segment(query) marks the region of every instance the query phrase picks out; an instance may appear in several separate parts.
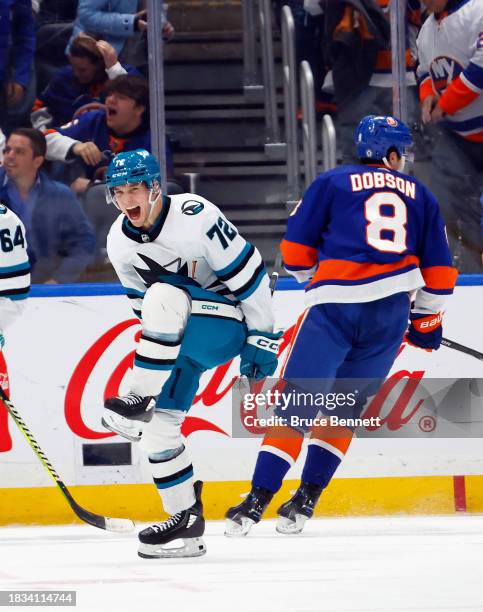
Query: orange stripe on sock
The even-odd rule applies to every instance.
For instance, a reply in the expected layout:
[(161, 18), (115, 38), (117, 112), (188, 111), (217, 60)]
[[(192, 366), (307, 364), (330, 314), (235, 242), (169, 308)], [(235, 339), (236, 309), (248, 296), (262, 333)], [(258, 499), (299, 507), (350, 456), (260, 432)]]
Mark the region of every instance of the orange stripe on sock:
[(319, 440), (333, 447), (343, 454), (347, 452), (353, 438), (353, 433), (351, 429), (343, 426), (330, 426), (328, 425), (324, 427), (319, 426), (312, 429), (311, 434), (311, 439)]
[(304, 437), (300, 432), (289, 427), (278, 426), (269, 428), (263, 441), (262, 447), (268, 445), (276, 448), (291, 456), (295, 462), (296, 461), (300, 453)]

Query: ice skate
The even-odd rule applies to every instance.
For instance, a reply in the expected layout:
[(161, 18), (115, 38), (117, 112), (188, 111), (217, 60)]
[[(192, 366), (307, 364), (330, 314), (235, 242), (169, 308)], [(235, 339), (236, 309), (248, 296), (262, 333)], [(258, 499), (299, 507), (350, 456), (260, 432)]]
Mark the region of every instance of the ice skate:
[(254, 487), (242, 503), (229, 509), (225, 515), (226, 520), (225, 533), (226, 537), (238, 537), (247, 535), (254, 524), (258, 523), (261, 519), (274, 494), (270, 490)]
[(101, 421), (104, 427), (124, 437), (133, 442), (139, 441), (141, 437), (144, 424), (152, 419), (154, 409), (155, 401), (152, 396), (148, 396), (144, 397), (132, 392), (126, 395), (108, 398), (105, 402), (105, 409)]
[[(186, 510), (182, 511), (171, 516), (164, 522), (150, 526), (139, 533), (140, 545), (138, 551), (138, 555), (143, 558), (176, 558), (200, 556), (206, 553), (206, 547), (202, 538), (205, 528), (205, 523), (201, 498), (202, 482), (197, 480), (194, 485), (196, 500), (195, 504)], [(181, 539), (182, 545), (175, 547), (166, 545)]]
[(291, 499), (282, 505), (277, 512), (279, 516), (276, 529), (279, 533), (288, 534), (297, 534), (302, 532), (306, 521), (312, 517), (316, 505), (324, 487), (318, 485), (306, 483), (301, 484)]

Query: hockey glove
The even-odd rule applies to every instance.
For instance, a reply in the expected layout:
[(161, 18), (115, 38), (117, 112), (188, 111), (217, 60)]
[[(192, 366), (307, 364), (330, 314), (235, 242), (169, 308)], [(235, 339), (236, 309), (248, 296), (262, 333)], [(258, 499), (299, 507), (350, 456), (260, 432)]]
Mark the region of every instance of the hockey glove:
[(427, 315), (419, 313), (415, 314), (411, 313), (410, 318), (410, 323), (406, 339), (408, 343), (417, 347), (422, 348), (428, 351), (437, 350), (440, 346), (442, 338), (442, 322), (443, 314), (441, 313)]
[(0, 329), (0, 353), (4, 347), (5, 341), (3, 334)]
[(260, 380), (271, 375), (275, 372), (279, 358), (277, 358), (283, 332), (281, 331), (276, 333), (262, 332), (255, 330), (249, 330), (247, 341), (240, 354), (241, 359), (240, 370), (241, 375)]

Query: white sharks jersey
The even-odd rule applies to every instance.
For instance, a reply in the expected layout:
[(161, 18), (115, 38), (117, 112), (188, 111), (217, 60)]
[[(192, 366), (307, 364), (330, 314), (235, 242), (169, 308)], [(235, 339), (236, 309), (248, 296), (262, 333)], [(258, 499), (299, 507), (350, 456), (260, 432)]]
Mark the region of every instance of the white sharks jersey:
[[(245, 318), (248, 329), (272, 332), (274, 323), (268, 277), (260, 254), (257, 249), (245, 240), (215, 205), (202, 197), (188, 193), (164, 198), (163, 208), (155, 224), (147, 231), (135, 228), (123, 214), (112, 225), (107, 240), (107, 250), (109, 258), (132, 303), (135, 314), (140, 317), (142, 300), (147, 287), (156, 282), (164, 282), (180, 287), (190, 294), (192, 301), (192, 312), (207, 315)], [(206, 300), (207, 292), (201, 290), (209, 290), (210, 300)]]
[(30, 266), (27, 251), (26, 235), (24, 226), (16, 214), (4, 205), (0, 203), (0, 332), (4, 330), (20, 312), (30, 291)]
[(417, 42), (419, 63), (418, 75), (422, 97), (436, 94), (440, 96), (440, 106), (445, 113), (447, 126), (468, 140), (483, 142), (483, 53), (483, 0), (449, 0), (446, 11), (437, 17), (431, 14), (421, 28)]

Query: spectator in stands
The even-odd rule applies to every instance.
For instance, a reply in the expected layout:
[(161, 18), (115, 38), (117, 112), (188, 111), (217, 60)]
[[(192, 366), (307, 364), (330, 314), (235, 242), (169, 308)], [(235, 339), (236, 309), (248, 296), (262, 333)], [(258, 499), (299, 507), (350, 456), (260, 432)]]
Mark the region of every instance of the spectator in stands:
[[(323, 54), (324, 16), (320, 0), (275, 0), (279, 23), (281, 19), (281, 12), (284, 5), (288, 5), (291, 10), (294, 22), (296, 63), (297, 68), (304, 59), (309, 63), (312, 71), (314, 82), (315, 106), (317, 114), (336, 113), (336, 108), (332, 94), (323, 91), (322, 87), (327, 70), (325, 64)], [(299, 108), (298, 119), (302, 119), (302, 112)]]
[[(325, 35), (326, 57), (330, 58), (335, 96), (338, 110), (338, 136), (340, 140), (344, 164), (355, 162), (353, 141), (355, 129), (361, 116), (372, 114), (379, 115), (390, 115), (392, 111), (392, 67), (390, 41), (390, 25), (389, 20), (390, 0), (345, 0), (341, 2), (325, 0)], [(421, 19), (419, 0), (406, 0), (406, 72), (408, 124), (412, 126), (419, 121), (418, 101), (415, 71), (417, 54), (415, 42)]]
[[(115, 48), (122, 61), (124, 60), (123, 52), (127, 51), (126, 44), (129, 39), (135, 38), (144, 32), (147, 27), (147, 20), (144, 0), (79, 0), (77, 15), (71, 40), (68, 45), (67, 52), (72, 41), (79, 32), (86, 32), (98, 34)], [(163, 37), (168, 40), (173, 34), (174, 30), (163, 13)]]
[[(103, 174), (110, 161), (111, 156), (123, 151), (141, 148), (151, 151), (151, 140), (149, 122), (149, 91), (147, 82), (140, 76), (122, 75), (109, 82), (106, 87), (105, 108), (84, 113), (69, 124), (57, 130), (49, 130), (47, 134), (47, 159), (65, 161), (77, 159), (82, 161), (85, 175), (74, 182), (72, 188), (78, 193), (84, 193), (92, 179), (103, 179)], [(172, 174), (172, 159), (169, 144), (166, 144), (168, 176)]]
[(470, 0), (466, 2), (451, 0), (422, 0), (430, 14), (422, 27), (417, 42), (419, 60), (418, 75), (420, 82), (421, 113), (423, 122), (434, 126), (435, 140), (432, 153), (431, 172), (431, 188), (438, 199), (447, 228), (450, 245), (455, 255), (455, 265), (461, 272), (482, 273), (483, 231), (483, 211), (480, 200), (483, 188), (483, 3), (479, 0)]
[[(75, 37), (71, 45), (68, 57), (69, 65), (60, 69), (43, 92), (38, 97), (33, 109), (35, 113), (31, 120), (35, 128), (40, 126), (34, 122), (36, 117), (44, 121), (45, 113), (37, 113), (41, 109), (49, 114), (53, 119), (48, 123), (55, 126), (64, 125), (73, 119), (76, 111), (88, 104), (103, 103), (105, 87), (109, 80), (126, 73), (138, 74), (137, 70), (128, 66), (123, 66), (119, 63), (116, 51), (108, 42), (96, 39), (89, 35), (82, 33)], [(42, 123), (42, 128), (47, 124)]]
[(32, 278), (33, 282), (63, 283), (76, 282), (89, 262), (95, 245), (94, 233), (76, 197), (65, 185), (52, 181), (41, 169), (46, 153), (46, 140), (41, 131), (30, 128), (18, 128), (10, 134), (5, 150), (4, 167), (0, 168), (0, 200), (12, 209), (21, 219), (26, 227), (30, 258), (32, 266)]
[(32, 6), (31, 0), (1, 0), (0, 5), (0, 87), (2, 108), (7, 108), (7, 113), (3, 112), (0, 118), (0, 125), (8, 132), (16, 126), (28, 121), (28, 117), (35, 95), (35, 83), (34, 72), (32, 68), (35, 49), (35, 35)]

